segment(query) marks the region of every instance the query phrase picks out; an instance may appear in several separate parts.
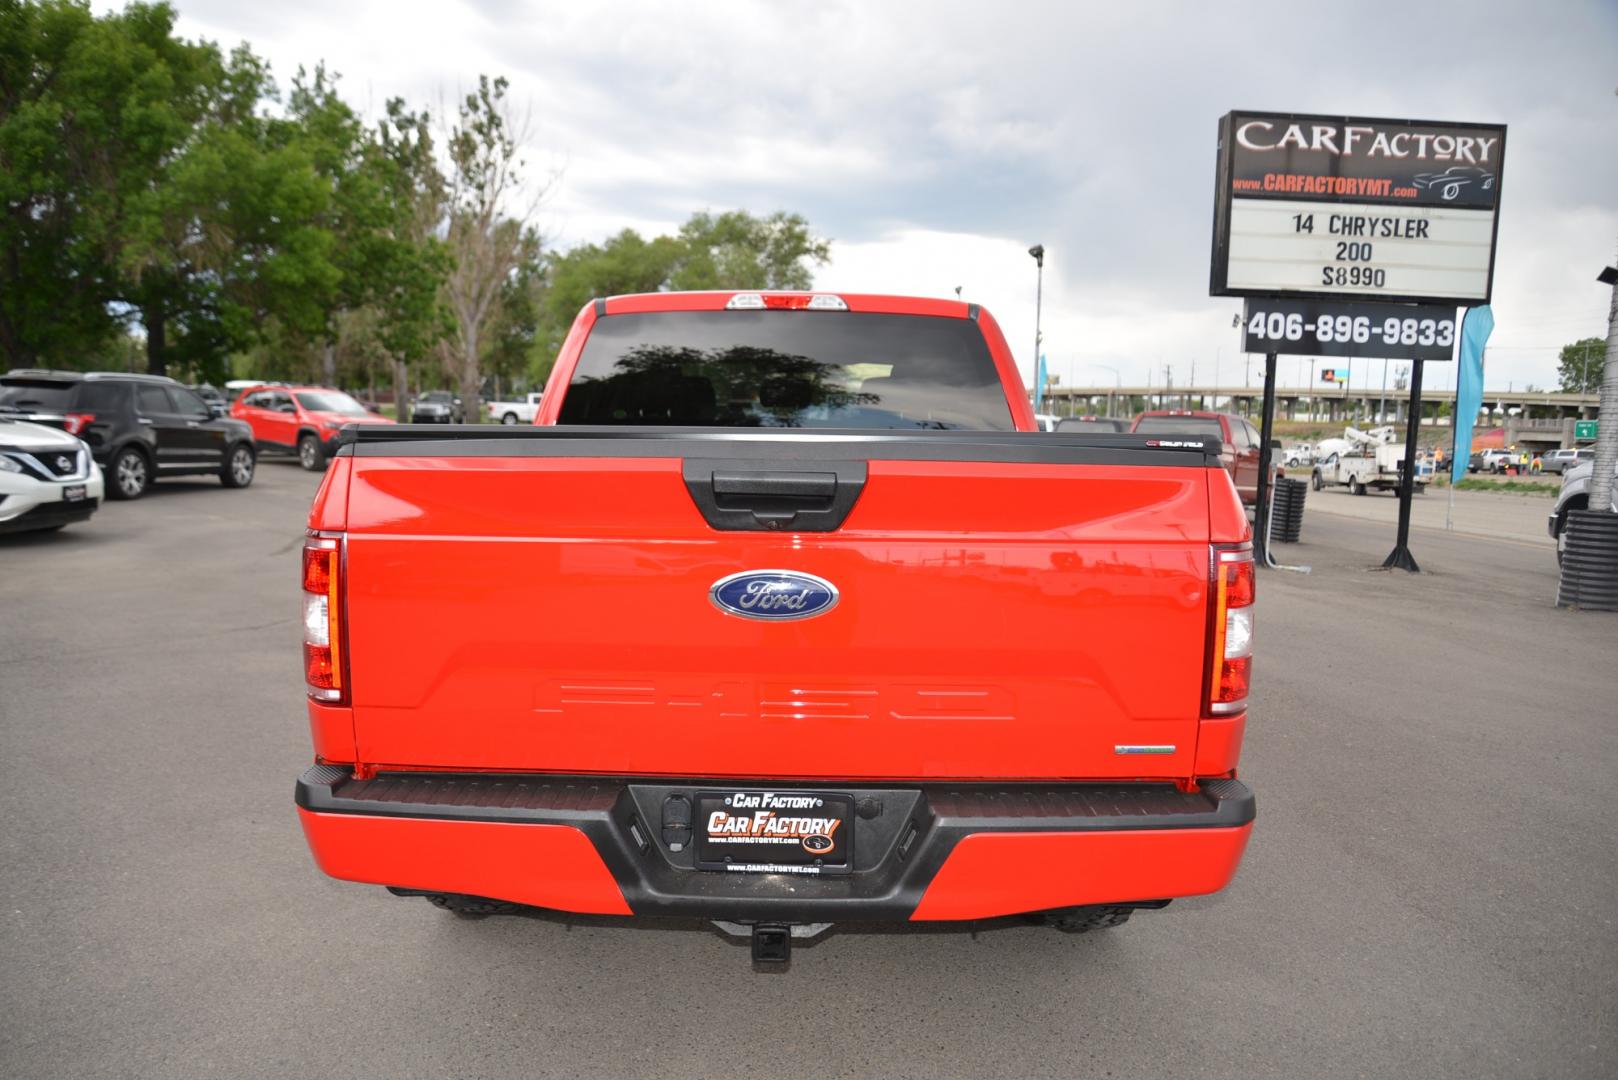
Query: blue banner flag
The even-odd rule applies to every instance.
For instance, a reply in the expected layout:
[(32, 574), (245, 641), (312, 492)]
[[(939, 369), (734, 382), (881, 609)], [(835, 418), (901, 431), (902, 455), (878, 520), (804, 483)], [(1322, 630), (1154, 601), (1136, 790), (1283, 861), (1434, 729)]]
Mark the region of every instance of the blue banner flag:
[(1452, 466), (1452, 484), (1457, 484), (1466, 477), (1471, 450), (1472, 429), (1483, 400), (1483, 359), (1485, 347), (1494, 327), (1494, 321), (1491, 306), (1485, 305), (1469, 309), (1464, 317), (1461, 334), (1455, 412), (1455, 439)]
[(1036, 373), (1034, 403), (1035, 411), (1040, 412), (1047, 385), (1047, 359), (1045, 354), (1041, 353), (1038, 358)]

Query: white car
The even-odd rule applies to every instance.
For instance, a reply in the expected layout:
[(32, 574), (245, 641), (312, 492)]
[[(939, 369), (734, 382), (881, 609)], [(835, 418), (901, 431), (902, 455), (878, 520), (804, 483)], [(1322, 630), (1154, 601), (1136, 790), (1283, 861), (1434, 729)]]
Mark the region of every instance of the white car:
[(53, 427), (10, 419), (0, 413), (0, 533), (40, 530), (54, 531), (72, 523), (88, 520), (104, 498), (104, 479), (100, 468), (94, 461), (87, 445), (76, 437)]
[(531, 392), (526, 395), (526, 401), (487, 402), (485, 407), (488, 417), (505, 425), (514, 425), (518, 423), (533, 423), (542, 399), (542, 392)]

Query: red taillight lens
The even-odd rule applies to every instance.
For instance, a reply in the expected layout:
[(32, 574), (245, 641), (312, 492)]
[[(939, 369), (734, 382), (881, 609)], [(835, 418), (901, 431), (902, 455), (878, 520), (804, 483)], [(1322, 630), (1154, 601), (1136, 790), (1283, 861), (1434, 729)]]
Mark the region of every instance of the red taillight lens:
[(78, 436), (91, 424), (96, 420), (96, 413), (66, 413), (64, 417), (64, 428), (70, 434)]
[(1244, 710), (1250, 684), (1253, 637), (1253, 607), (1255, 595), (1254, 565), (1251, 547), (1234, 548), (1214, 548), (1212, 552), (1213, 592), (1211, 604), (1212, 642), (1210, 654), (1207, 715), (1227, 715)]
[(304, 662), (307, 690), (310, 696), (322, 701), (340, 703), (345, 699), (342, 660), (342, 628), (341, 551), (338, 539), (312, 536), (306, 542), (303, 553), (302, 584), (304, 599)]

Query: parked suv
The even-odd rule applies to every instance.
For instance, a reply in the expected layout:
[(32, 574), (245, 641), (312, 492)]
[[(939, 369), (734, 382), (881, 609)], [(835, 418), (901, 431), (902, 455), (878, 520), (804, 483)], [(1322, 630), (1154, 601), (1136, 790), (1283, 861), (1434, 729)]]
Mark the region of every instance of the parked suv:
[(250, 427), (238, 421), (214, 416), (207, 403), (190, 389), (167, 377), (121, 373), (15, 370), (0, 378), (0, 411), (8, 416), (58, 428), (82, 439), (107, 475), (107, 495), (115, 499), (138, 499), (156, 478), (193, 475), (217, 475), (226, 487), (247, 487), (254, 475), (256, 452)]
[(430, 423), (458, 424), (464, 421), (462, 401), (448, 391), (439, 390), (425, 392), (417, 398), (411, 410), (410, 421), (417, 424)]
[(83, 441), (56, 428), (15, 420), (0, 412), (0, 534), (28, 531), (55, 531), (67, 525), (88, 520), (99, 505), (104, 493), (103, 475)]
[(263, 451), (295, 453), (302, 468), (313, 471), (323, 470), (331, 452), (335, 449), (339, 432), (346, 424), (393, 424), (392, 420), (373, 414), (350, 395), (336, 389), (306, 386), (265, 385), (243, 391), (231, 407), (231, 416), (249, 424), (255, 439)]
[[(1261, 438), (1251, 423), (1236, 415), (1202, 411), (1155, 410), (1142, 413), (1135, 421), (1131, 431), (1136, 434), (1196, 437), (1218, 437), (1224, 445), (1221, 459), (1234, 484), (1243, 503), (1250, 506), (1256, 504)], [(1282, 455), (1278, 452), (1271, 457), (1278, 466)], [(1277, 468), (1277, 475), (1284, 475), (1284, 470)]]

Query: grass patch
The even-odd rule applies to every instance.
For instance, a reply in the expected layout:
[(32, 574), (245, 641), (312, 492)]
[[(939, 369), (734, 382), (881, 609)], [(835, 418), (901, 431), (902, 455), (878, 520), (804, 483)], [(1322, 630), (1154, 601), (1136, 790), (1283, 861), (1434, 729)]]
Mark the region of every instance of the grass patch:
[[(1455, 485), (1457, 491), (1471, 491), (1501, 492), (1555, 496), (1560, 492), (1560, 482), (1547, 483), (1538, 481), (1509, 479), (1496, 480), (1474, 477), (1467, 477)], [(1432, 487), (1448, 487), (1449, 482), (1447, 477), (1437, 477)]]

